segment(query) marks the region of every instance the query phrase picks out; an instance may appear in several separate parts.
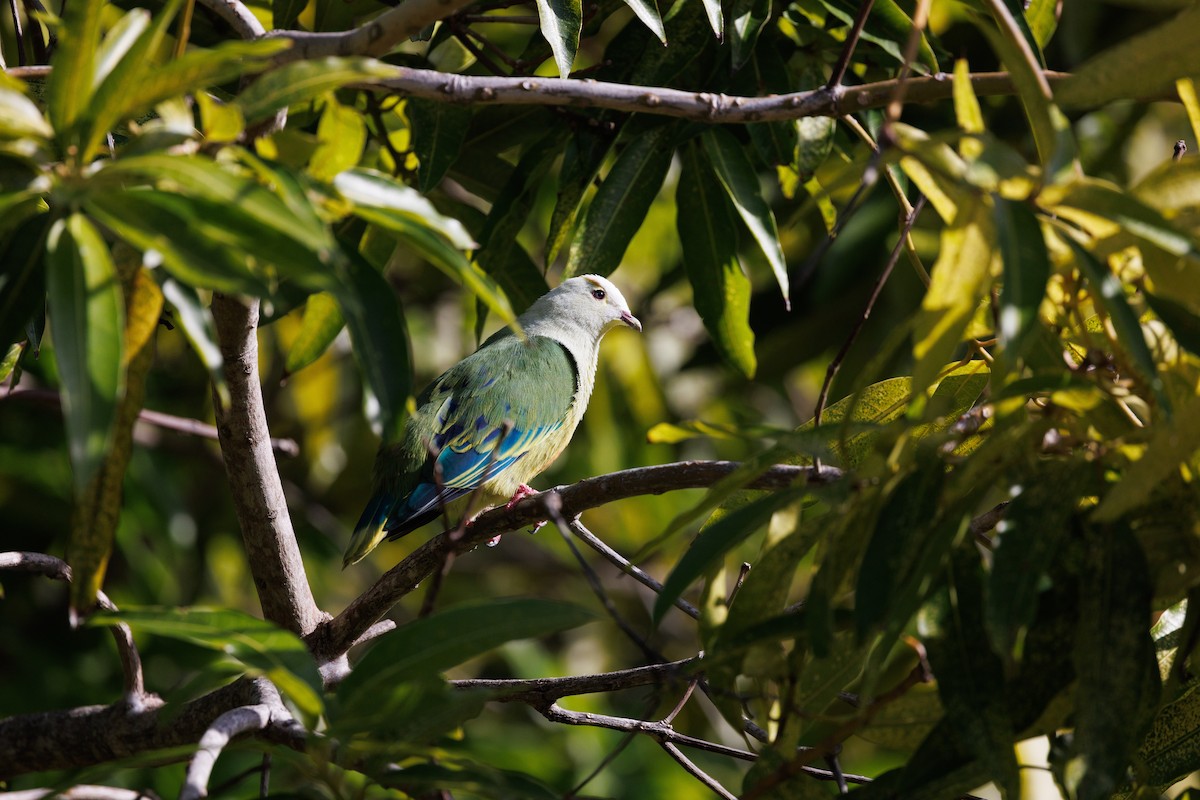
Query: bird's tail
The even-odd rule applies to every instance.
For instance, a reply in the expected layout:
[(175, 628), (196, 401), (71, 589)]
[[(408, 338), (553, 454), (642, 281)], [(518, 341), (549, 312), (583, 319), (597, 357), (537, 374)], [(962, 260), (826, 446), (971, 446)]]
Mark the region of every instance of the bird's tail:
[(344, 555), (343, 568), (359, 561), (378, 545), (385, 536), (384, 526), (394, 505), (394, 499), (390, 493), (383, 489), (377, 489), (360, 517)]

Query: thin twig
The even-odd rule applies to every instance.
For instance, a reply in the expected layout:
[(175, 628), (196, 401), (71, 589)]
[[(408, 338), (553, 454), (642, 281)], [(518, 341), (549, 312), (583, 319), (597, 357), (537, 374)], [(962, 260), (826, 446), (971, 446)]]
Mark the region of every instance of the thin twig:
[(19, 11), (17, 5), (19, 0), (9, 0), (9, 4), (13, 23), (14, 33), (18, 51), (18, 64), (21, 66), (26, 66), (27, 62), (24, 39), (24, 34)]
[(675, 745), (669, 742), (661, 742), (659, 746), (666, 752), (690, 774), (718, 795), (726, 800), (737, 800), (737, 796), (727, 790), (720, 783), (705, 772), (698, 766), (684, 755)]
[(528, 679), (473, 679), (453, 680), (449, 683), (457, 689), (485, 689), (492, 692), (490, 699), (495, 702), (523, 702), (535, 707), (545, 707), (565, 697), (616, 691), (650, 685), (668, 685), (689, 680), (702, 664), (700, 655), (690, 658), (666, 663), (649, 665), (611, 672), (576, 676)]
[(927, 23), (931, 4), (930, 0), (918, 0), (912, 19), (912, 25), (904, 52), (903, 63), (891, 98), (886, 108), (884, 126), (884, 130), (891, 141), (890, 129), (892, 124), (899, 119), (907, 95), (911, 88), (910, 76), (912, 63), (916, 58), (922, 36)]
[(671, 743), (747, 761), (755, 761), (758, 757), (755, 753), (679, 733), (670, 724), (659, 721), (647, 721), (589, 712), (578, 712), (564, 709), (556, 703), (537, 710), (549, 721), (578, 726), (598, 727), (618, 731), (631, 731), (649, 736), (660, 743)]
[(826, 85), (827, 90), (838, 91), (875, 0), (862, 0), (856, 17), (837, 60), (831, 72), (830, 78)]
[[(122, 664), (124, 679), (124, 702), (131, 713), (140, 713), (146, 706), (145, 680), (139, 653), (128, 625), (124, 623), (109, 626)], [(69, 583), (72, 579), (70, 565), (56, 557), (42, 553), (13, 551), (0, 553), (0, 570), (9, 570), (33, 573), (49, 578)], [(115, 613), (119, 610), (102, 590), (97, 593), (97, 603), (100, 608)]]
[(598, 576), (588, 563), (573, 541), (570, 524), (561, 516), (561, 499), (555, 495), (548, 498), (546, 505), (552, 521), (579, 564), (589, 585), (614, 622), (629, 639), (640, 648), (646, 658), (658, 661), (665, 661), (664, 657), (650, 646), (645, 637), (635, 630), (619, 611), (605, 590)]
[[(142, 409), (138, 415), (138, 421), (160, 428), (215, 441), (219, 440), (219, 433), (216, 427), (195, 419), (181, 417), (154, 410)], [(29, 401), (61, 409), (61, 398), (57, 391), (43, 389), (16, 389), (0, 394), (0, 401), (8, 399)], [(271, 448), (278, 454), (290, 457), (298, 456), (300, 451), (296, 441), (289, 438), (270, 438)]]
[[(658, 581), (622, 556), (588, 530), (577, 518), (570, 525), (572, 532), (587, 544), (624, 572), (656, 593), (661, 593), (663, 585)], [(699, 619), (700, 612), (695, 606), (681, 598), (677, 598), (674, 605), (693, 619)]]
[(814, 424), (820, 427), (822, 414), (825, 408), (832, 383), (851, 347), (861, 332), (896, 264), (907, 237), (926, 202), (925, 196), (921, 196), (906, 220), (900, 236), (889, 257), (884, 269), (876, 280), (867, 302), (850, 333), (846, 338), (838, 352), (827, 368), (825, 377), (814, 409)]

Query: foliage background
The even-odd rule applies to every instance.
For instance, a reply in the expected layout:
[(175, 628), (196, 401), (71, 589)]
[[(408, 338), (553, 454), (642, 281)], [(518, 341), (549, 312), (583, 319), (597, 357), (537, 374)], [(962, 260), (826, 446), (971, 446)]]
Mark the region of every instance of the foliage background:
[[(845, 224), (829, 246), (821, 207), (801, 190), (788, 197), (765, 164), (758, 167), (792, 281), (790, 313), (762, 256), (742, 237), (756, 369), (751, 379), (725, 360), (698, 316), (674, 218), (681, 159), (676, 158), (614, 274), (647, 334), (615, 333), (604, 343), (597, 392), (571, 448), (539, 481), (539, 489), (625, 468), (689, 458), (747, 459), (763, 452), (762, 426), (789, 431), (810, 419), (828, 364), (858, 322), (874, 281), (899, 236), (896, 201), (882, 180), (863, 198), (853, 194), (869, 157), (848, 127), (837, 125), (831, 154), (815, 173)], [(286, 362), (305, 328), (297, 297), (280, 293), (264, 304), (260, 372), (273, 436), (295, 440), (299, 452), (278, 462), (312, 589), (322, 609), (340, 610), (424, 539), (422, 534), (382, 547), (354, 569), (340, 570), (340, 551), (367, 495), (376, 438), (363, 414), (362, 378), (345, 331), (314, 362), (284, 379)], [(216, 443), (139, 423), (122, 491), (122, 508), (104, 588), (118, 607), (205, 605), (260, 613)], [(121, 693), (122, 677), (110, 638), (100, 628), (69, 629), (65, 588), (42, 578), (5, 574), (0, 647), (0, 716), (102, 702)], [(4, 549), (66, 553), (74, 498), (67, 436), (55, 403), (14, 396), (0, 402), (0, 512)], [(1176, 139), (1194, 143), (1186, 112), (1178, 102), (1121, 99), (1069, 111), (1082, 173), (1128, 188), (1169, 162)], [(465, 723), (458, 747), (482, 762), (528, 773), (563, 793), (591, 770), (621, 738), (614, 732), (583, 728), (555, 729), (521, 704), (505, 704)], [(571, 601), (599, 609), (563, 540), (550, 525), (534, 537), (510, 532), (498, 547), (459, 558), (441, 591), (439, 606), (518, 595)], [(399, 252), (385, 275), (402, 309), (413, 352), (413, 386), (422, 386), (475, 346), (482, 307), (471, 293), (416, 254)], [(514, 642), (450, 671), (451, 677), (572, 675), (602, 672), (642, 663), (639, 649), (604, 620), (544, 639)], [(902, 259), (842, 366), (829, 398), (915, 371), (908, 326), (927, 295), (916, 273)], [(1178, 3), (1066, 3), (1044, 54), (1047, 66), (1068, 73), (1099, 52), (1169, 19)], [(146, 379), (146, 407), (185, 418), (213, 421), (209, 376), (178, 327), (157, 331), (155, 362)], [(633, 554), (704, 497), (701, 489), (628, 499), (588, 511), (586, 524), (621, 553)], [(148, 686), (168, 698), (190, 696), (238, 671), (214, 652), (167, 637), (138, 635)], [(643, 737), (587, 786), (588, 793), (605, 796), (702, 796), (700, 786)], [(597, 567), (617, 608), (668, 658), (688, 658), (699, 646), (695, 624), (676, 613), (652, 622), (653, 595), (607, 567)], [(962, 56), (976, 73), (1002, 67), (967, 4), (936, 2), (928, 27), (946, 71)], [(353, 779), (276, 747), (272, 787), (348, 797)], [(265, 147), (285, 165), (302, 169), (320, 136), (320, 106), (329, 95), (293, 104), (287, 129)], [(982, 97), (982, 118), (989, 136), (1035, 163), (1038, 155), (1018, 98)], [(54, 781), (112, 783), (176, 795), (185, 764), (162, 767), (133, 766), (51, 777)], [(540, 266), (563, 166), (556, 160), (536, 190), (518, 241)], [(586, 120), (584, 113), (500, 107), (477, 111), (490, 125), (505, 119), (516, 131), (506, 158), (533, 151), (546, 118)], [(675, 698), (639, 688), (610, 696), (572, 699), (570, 708), (635, 717), (669, 711)], [(853, 740), (841, 756), (846, 768), (872, 776), (913, 760), (918, 738), (893, 750)], [(378, 8), (361, 2), (307, 5), (297, 19), (314, 30), (342, 30)], [(960, 121), (950, 100), (904, 108), (903, 122), (953, 141)], [(576, 67), (589, 67), (634, 19), (630, 10), (605, 7), (606, 23), (581, 48)], [(22, 359), (22, 388), (60, 386), (53, 342)], [(657, 425), (700, 419), (734, 433), (650, 444), (646, 434)], [(927, 209), (913, 227), (914, 252), (928, 269), (938, 258), (943, 222)], [(738, 743), (714, 708), (693, 702), (676, 725)], [(898, 68), (874, 43), (858, 49), (851, 81), (884, 79)], [(1197, 553), (1189, 509), (1174, 520), (1181, 532), (1153, 562), (1191, 564)], [(692, 529), (671, 538), (640, 565), (663, 579), (688, 550)], [(461, 218), (478, 239), (483, 215), (446, 186), (430, 193), (443, 213)], [(221, 757), (211, 787), (260, 762), (253, 743)], [(740, 786), (743, 765), (701, 754), (696, 762), (727, 786)], [(205, 47), (226, 36), (198, 11), (193, 42)], [(821, 38), (801, 53), (826, 70), (838, 51)], [(518, 52), (528, 28), (497, 25), (496, 42)], [(422, 156), (419, 147), (399, 175), (425, 191)], [(479, 161), (450, 167), (451, 180), (490, 180)], [(1171, 605), (1191, 588), (1185, 580), (1155, 594), (1156, 611)], [(759, 558), (760, 536), (727, 553), (728, 564)], [(372, 141), (359, 163), (387, 170), (390, 156)], [(808, 555), (789, 598), (805, 597), (816, 553)], [(0, 45), (11, 67), (16, 41), (8, 19), (0, 24)], [(391, 612), (400, 623), (414, 619), (420, 604), (414, 593)], [(366, 119), (365, 96), (341, 89), (336, 97)], [(1093, 440), (1119, 451), (1127, 435), (1105, 428)], [(392, 115), (393, 143), (402, 150), (409, 134), (404, 117)], [(427, 45), (406, 42), (398, 62), (419, 61)], [(566, 247), (546, 273), (552, 284), (563, 269)], [(1180, 505), (1191, 503), (1190, 481), (1178, 479)], [(543, 51), (538, 74), (555, 75), (554, 61)], [(44, 784), (43, 775), (13, 781), (11, 789)], [(859, 115), (874, 132), (882, 118), (875, 111)], [(1156, 402), (1144, 384), (1133, 389), (1148, 406)], [(240, 783), (225, 790), (232, 797), (250, 793)], [(1192, 381), (1192, 355), (1179, 378)], [(106, 25), (118, 18), (117, 7), (107, 7)], [(1196, 69), (1167, 64), (1184, 76)], [(805, 9), (836, 5), (800, 2)]]

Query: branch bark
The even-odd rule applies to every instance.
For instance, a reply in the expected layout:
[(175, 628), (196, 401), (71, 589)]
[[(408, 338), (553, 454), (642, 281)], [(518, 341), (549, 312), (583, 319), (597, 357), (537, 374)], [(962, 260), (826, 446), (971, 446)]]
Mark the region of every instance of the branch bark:
[[(458, 554), (469, 551), (498, 534), (533, 525), (552, 516), (545, 502), (549, 494), (556, 493), (561, 500), (561, 514), (570, 520), (587, 509), (625, 498), (689, 488), (707, 488), (741, 466), (737, 461), (689, 461), (620, 471), (583, 480), (571, 485), (557, 487), (527, 498), (510, 508), (493, 508), (479, 515), (460, 538), (454, 539), (444, 533), (429, 540), (390, 570), (333, 619), (320, 625), (306, 638), (310, 649), (321, 662), (338, 657), (401, 598), (413, 590), (442, 564), (448, 552)], [(750, 489), (784, 489), (800, 480), (816, 483), (841, 479), (841, 471), (827, 466), (819, 472), (810, 467), (775, 465), (745, 486)]]
[[(164, 715), (165, 701), (153, 694), (146, 695), (143, 711), (132, 712), (122, 704), (77, 707), (72, 709), (19, 715), (0, 720), (0, 780), (27, 773), (87, 767), (157, 750), (195, 744), (218, 716), (230, 709), (262, 703), (281, 703), (277, 690), (268, 680), (260, 678), (237, 680)], [(260, 734), (264, 739), (303, 751), (306, 741), (303, 729), (295, 726), (271, 725)]]
[(224, 409), (214, 391), (221, 447), (249, 564), (265, 618), (302, 636), (312, 632), (325, 617), (317, 607), (310, 588), (290, 518), (272, 448), (258, 374), (257, 324), (260, 302), (213, 293), (212, 312), (223, 361), (223, 370), (230, 394), (230, 406)]
[(243, 734), (264, 729), (272, 720), (272, 710), (266, 703), (232, 709), (218, 716), (200, 738), (199, 747), (188, 768), (184, 783), (179, 796), (180, 800), (198, 800), (208, 795), (208, 782), (217, 759), (224, 748), (233, 738)]

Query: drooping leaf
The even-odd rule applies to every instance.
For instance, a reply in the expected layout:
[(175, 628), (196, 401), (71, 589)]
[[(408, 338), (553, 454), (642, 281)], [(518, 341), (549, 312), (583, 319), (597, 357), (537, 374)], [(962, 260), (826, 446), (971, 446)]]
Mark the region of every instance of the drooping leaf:
[(364, 391), (367, 417), (373, 428), (386, 442), (396, 441), (401, 434), (406, 417), (407, 404), (412, 391), (412, 362), (408, 337), (401, 307), (392, 289), (382, 276), (354, 252), (349, 258), (344, 279), (335, 291), (352, 340), (354, 353), (364, 377)]
[(425, 227), (443, 237), (458, 249), (468, 250), (478, 246), (460, 222), (443, 215), (425, 198), (417, 191), (380, 172), (366, 169), (354, 169), (339, 174), (332, 183), (341, 195), (355, 205), (356, 211), (373, 222), (387, 226), (387, 220), (402, 217)]
[(996, 257), (989, 215), (981, 202), (975, 201), (972, 205), (959, 208), (953, 224), (942, 231), (939, 257), (931, 272), (931, 284), (925, 295), (915, 326), (913, 352), (916, 359), (913, 390), (922, 391), (929, 386), (963, 340), (967, 325), (982, 297)]
[(717, 0), (702, 0), (703, 7), (713, 33), (718, 40), (724, 39), (724, 20), (721, 3)]
[(368, 58), (327, 57), (319, 59), (294, 61), (272, 70), (254, 82), (239, 94), (236, 101), (241, 108), (248, 124), (270, 116), (280, 109), (315, 98), (352, 82), (395, 77), (396, 67)]
[(786, 305), (790, 308), (789, 282), (786, 263), (780, 243), (774, 216), (762, 195), (755, 171), (743, 148), (733, 136), (725, 130), (713, 127), (701, 136), (705, 151), (721, 183), (773, 271)]
[(216, 339), (215, 326), (209, 308), (202, 303), (196, 289), (166, 277), (160, 284), (166, 301), (174, 310), (174, 321), (180, 327), (192, 348), (206, 369), (223, 407), (229, 407), (229, 394), (222, 367), (223, 359)]
[(1034, 326), (1038, 325), (1038, 310), (1043, 299), (1050, 274), (1050, 262), (1041, 228), (1032, 210), (1026, 205), (996, 197), (994, 201), (993, 219), (1003, 267), (1003, 283), (1001, 292), (998, 332), (1007, 359), (1014, 365), (1029, 345)]
[(1057, 0), (1032, 0), (1025, 9), (1024, 16), (1028, 26), (1038, 46), (1043, 50), (1054, 35), (1058, 24), (1058, 5)]
[(266, 676), (300, 709), (314, 718), (323, 711), (322, 682), (314, 660), (301, 639), (292, 633), (273, 624), (236, 610), (204, 607), (127, 607), (118, 612), (98, 612), (88, 621), (95, 625), (110, 625), (123, 621), (134, 630), (181, 640), (228, 655), (246, 667), (247, 674)]
[(339, 104), (332, 92), (326, 98), (317, 129), (318, 145), (309, 162), (309, 170), (316, 179), (329, 182), (338, 174), (357, 165), (367, 140), (366, 125), (362, 116), (356, 109)]
[(930, 666), (937, 677), (938, 691), (947, 721), (961, 736), (966, 749), (987, 766), (990, 775), (1005, 797), (1017, 798), (1020, 792), (1020, 779), (1013, 744), (1016, 734), (1008, 711), (1003, 664), (990, 647), (984, 624), (983, 570), (976, 552), (959, 548), (952, 556), (946, 581), (918, 616), (918, 631), (928, 654)]
[(1055, 99), (1060, 105), (1076, 107), (1096, 107), (1117, 99), (1151, 98), (1170, 90), (1177, 78), (1193, 76), (1200, 72), (1200, 7), (1189, 5), (1174, 17), (1146, 31), (1123, 40), (1085, 62), (1055, 89)]
[(645, 26), (665, 45), (667, 44), (666, 34), (656, 0), (623, 0)]
[(109, 444), (102, 461), (83, 495), (78, 498), (72, 513), (71, 535), (68, 547), (68, 560), (72, 570), (71, 609), (75, 616), (90, 611), (104, 580), (117, 529), (124, 497), (125, 476), (132, 453), (133, 428), (143, 405), (146, 377), (154, 358), (154, 335), (158, 327), (163, 305), (163, 293), (138, 261), (133, 251), (126, 250), (126, 257), (117, 267), (124, 288), (125, 308), (121, 363), (123, 390), (119, 395)]
[(327, 350), (344, 326), (344, 320), (340, 308), (332, 294), (322, 292), (310, 295), (306, 302), (301, 330), (288, 352), (285, 362), (285, 373), (289, 374), (297, 372), (317, 359)]
[(124, 327), (124, 306), (120, 287), (108, 248), (92, 223), (78, 212), (52, 224), (46, 244), (49, 320), (62, 383), (64, 415), (76, 495), (81, 496), (98, 468), (109, 444), (116, 406), (122, 391), (122, 331)]
[(1111, 319), (1121, 345), (1131, 356), (1134, 366), (1148, 383), (1162, 409), (1169, 415), (1171, 407), (1158, 372), (1156, 363), (1136, 314), (1129, 305), (1122, 283), (1112, 272), (1093, 255), (1068, 236), (1066, 240), (1074, 254), (1076, 263), (1089, 284), (1097, 302), (1104, 307)]
[(683, 152), (683, 166), (676, 192), (677, 226), (683, 251), (684, 264), (693, 289), (694, 303), (721, 354), (747, 378), (752, 378), (755, 372), (754, 333), (749, 323), (751, 286), (738, 260), (736, 219), (727, 197), (697, 145), (691, 144)]
[(772, 493), (722, 517), (711, 525), (705, 527), (670, 573), (656, 599), (653, 614), (655, 621), (660, 620), (693, 581), (715, 567), (726, 552), (753, 534), (769, 521), (775, 512), (804, 496), (809, 489), (802, 487)]
[(450, 103), (429, 101), (417, 98), (409, 98), (405, 105), (405, 114), (411, 126), (413, 149), (419, 159), (418, 176), (420, 190), (427, 193), (437, 186), (458, 156), (465, 141), (472, 116), (470, 109)]
[(561, 78), (569, 78), (579, 44), (580, 33), (582, 26), (582, 7), (581, 0), (537, 0), (537, 5), (541, 32), (550, 47)]
[(1080, 593), (1080, 621), (1073, 654), (1078, 681), (1074, 735), (1071, 750), (1064, 768), (1064, 780), (1069, 791), (1081, 800), (1107, 798), (1123, 783), (1137, 741), (1155, 713), (1161, 684), (1148, 624), (1153, 588), (1141, 545), (1127, 526), (1116, 525), (1085, 531), (1083, 541), (1084, 555), (1078, 577)]
[(595, 616), (579, 606), (564, 603), (520, 598), (492, 599), (482, 602), (456, 606), (406, 624), (380, 637), (338, 689), (339, 700), (358, 696), (369, 697), (381, 687), (391, 686), (403, 681), (435, 676), (469, 659), (487, 652), (509, 641), (547, 635), (576, 627), (592, 620)]
[(1011, 487), (1014, 498), (1004, 511), (1004, 517), (997, 527), (998, 534), (992, 571), (987, 583), (985, 617), (993, 648), (997, 653), (1010, 656), (1021, 632), (1033, 622), (1043, 581), (1062, 544), (1070, 534), (1070, 521), (1076, 510), (1073, 503), (1065, 498), (1076, 498), (1086, 484), (1087, 472), (1072, 462), (1052, 461), (1042, 465), (1018, 485)]
[(672, 159), (671, 143), (675, 133), (674, 125), (662, 125), (627, 143), (590, 204), (570, 249), (564, 277), (588, 273), (607, 276), (617, 268), (630, 242), (641, 226), (650, 207), (662, 186)]

